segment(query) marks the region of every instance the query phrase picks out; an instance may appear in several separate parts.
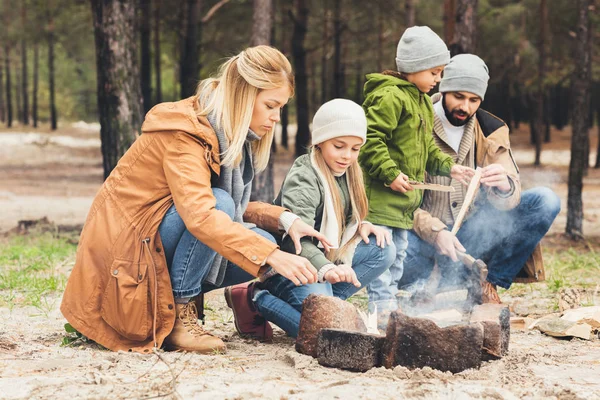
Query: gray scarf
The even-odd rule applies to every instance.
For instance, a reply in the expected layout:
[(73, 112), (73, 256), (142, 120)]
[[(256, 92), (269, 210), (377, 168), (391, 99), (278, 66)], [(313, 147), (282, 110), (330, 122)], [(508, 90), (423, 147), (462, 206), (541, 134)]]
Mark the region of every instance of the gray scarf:
[[(254, 169), (252, 155), (252, 142), (260, 139), (255, 133), (249, 130), (245, 144), (243, 148), (241, 163), (235, 167), (221, 166), (217, 187), (229, 193), (234, 201), (235, 209), (234, 221), (242, 224), (247, 228), (251, 228), (256, 225), (243, 222), (243, 217), (250, 199)], [(225, 258), (217, 254), (207, 275), (205, 281), (216, 286), (220, 286), (223, 281), (228, 262)], [(208, 120), (215, 132), (218, 139), (220, 155), (223, 155), (228, 148), (228, 142), (223, 130), (217, 127), (217, 122), (215, 117), (212, 113), (207, 116)]]

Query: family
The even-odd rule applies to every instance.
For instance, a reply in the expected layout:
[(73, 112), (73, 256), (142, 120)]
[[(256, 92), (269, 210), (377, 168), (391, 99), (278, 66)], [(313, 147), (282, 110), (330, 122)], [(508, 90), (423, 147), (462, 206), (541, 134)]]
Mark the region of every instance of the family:
[[(349, 100), (335, 99), (323, 104), (313, 117), (311, 147), (293, 163), (273, 204), (250, 202), (253, 177), (267, 166), (274, 133), (282, 109), (294, 94), (294, 74), (287, 58), (271, 46), (250, 47), (226, 61), (215, 77), (202, 81), (194, 97), (175, 102), (158, 104), (146, 116), (140, 135), (101, 187), (88, 214), (60, 310), (75, 330), (109, 349), (149, 353), (155, 347), (204, 353), (225, 350), (225, 343), (199, 325), (195, 297), (222, 287), (240, 335), (268, 342), (273, 337), (272, 322), (296, 338), (304, 299), (314, 293), (346, 299), (365, 287), (371, 302), (394, 302), (397, 291), (424, 285), (436, 264), (443, 275), (439, 286), (460, 283), (457, 249), (487, 262), (489, 274), (482, 288), (484, 302), (501, 303), (496, 287), (508, 288), (513, 282), (543, 280), (544, 271), (539, 244), (560, 210), (560, 199), (548, 188), (521, 189), (518, 169), (511, 151), (508, 127), (503, 121), (479, 107), (485, 97), (489, 76), (485, 62), (471, 53), (451, 57), (443, 40), (427, 26), (407, 28), (397, 45), (396, 70), (366, 75), (363, 107)], [(481, 168), (481, 189), (476, 203), (456, 236), (451, 231), (476, 168)], [(414, 189), (411, 183), (416, 181), (454, 186), (454, 193)], [(439, 93), (431, 97), (427, 95), (439, 82)]]

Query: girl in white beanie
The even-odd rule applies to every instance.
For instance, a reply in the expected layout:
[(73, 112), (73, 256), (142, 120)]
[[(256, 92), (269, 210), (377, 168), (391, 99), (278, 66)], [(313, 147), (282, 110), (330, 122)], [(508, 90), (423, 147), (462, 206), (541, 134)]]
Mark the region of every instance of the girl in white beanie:
[[(293, 282), (271, 269), (262, 275), (260, 283), (253, 285), (243, 284), (248, 290), (248, 299), (265, 319), (276, 324), (293, 337), (297, 337), (303, 300), (312, 293), (334, 296), (343, 299), (348, 298), (389, 268), (395, 256), (396, 250), (387, 231), (364, 221), (368, 208), (361, 170), (357, 162), (359, 152), (366, 139), (367, 122), (362, 108), (350, 100), (334, 99), (321, 106), (314, 116), (312, 130), (312, 145), (308, 153), (296, 159), (285, 179), (280, 192), (274, 203), (288, 209), (296, 216), (322, 233), (334, 247), (327, 252), (309, 238), (302, 238), (300, 255), (306, 257), (318, 271), (318, 284), (301, 284)], [(281, 241), (282, 251), (295, 252), (295, 242), (288, 236)]]

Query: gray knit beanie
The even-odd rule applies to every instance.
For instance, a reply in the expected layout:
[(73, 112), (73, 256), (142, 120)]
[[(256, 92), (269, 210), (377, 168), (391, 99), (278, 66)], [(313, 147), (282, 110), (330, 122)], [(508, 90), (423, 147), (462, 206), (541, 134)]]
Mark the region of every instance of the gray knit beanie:
[(478, 96), (483, 100), (487, 89), (489, 77), (489, 71), (484, 61), (478, 56), (471, 54), (461, 54), (453, 57), (444, 70), (443, 77), (440, 83), (439, 91), (443, 93), (448, 92), (463, 91), (472, 93)]
[(413, 73), (422, 71), (448, 64), (450, 57), (450, 53), (445, 43), (436, 33), (426, 26), (414, 26), (405, 30), (397, 46), (396, 63), (399, 72), (408, 73)]
[(366, 141), (367, 121), (363, 110), (361, 106), (350, 100), (337, 98), (329, 101), (320, 107), (314, 115), (312, 129), (312, 145), (316, 145), (336, 137), (347, 136), (355, 136), (361, 138), (363, 143)]

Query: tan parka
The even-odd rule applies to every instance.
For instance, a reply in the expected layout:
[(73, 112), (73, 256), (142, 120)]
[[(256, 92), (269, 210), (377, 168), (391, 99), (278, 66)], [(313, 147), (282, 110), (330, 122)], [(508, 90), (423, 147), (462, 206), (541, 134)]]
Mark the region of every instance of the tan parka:
[[(277, 245), (235, 222), (225, 213), (215, 208), (216, 201), (212, 193), (211, 184), (220, 172), (220, 157), (217, 137), (206, 118), (198, 118), (196, 112), (198, 105), (197, 96), (176, 102), (159, 104), (148, 113), (142, 127), (142, 134), (120, 160), (100, 189), (93, 202), (82, 232), (74, 266), (68, 281), (60, 310), (72, 326), (85, 336), (112, 350), (150, 352), (154, 345), (161, 346), (164, 339), (172, 330), (175, 319), (174, 300), (162, 244), (157, 230), (167, 210), (174, 204), (189, 231), (199, 240), (251, 274), (257, 276), (262, 264)], [(286, 209), (264, 203), (250, 202), (243, 219), (271, 232), (278, 232), (279, 215)]]

